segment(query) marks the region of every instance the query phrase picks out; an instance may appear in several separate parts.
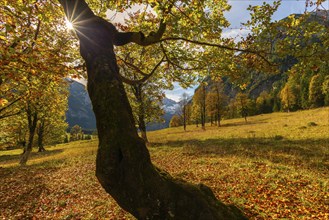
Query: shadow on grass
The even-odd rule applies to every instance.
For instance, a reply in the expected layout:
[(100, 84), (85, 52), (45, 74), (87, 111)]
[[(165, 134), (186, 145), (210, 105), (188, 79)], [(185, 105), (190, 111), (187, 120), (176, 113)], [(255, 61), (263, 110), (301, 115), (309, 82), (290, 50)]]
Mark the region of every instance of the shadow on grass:
[(329, 138), (321, 139), (289, 140), (283, 139), (277, 140), (276, 137), (270, 138), (263, 138), (251, 137), (249, 138), (212, 139), (200, 140), (195, 139), (180, 141), (170, 141), (166, 143), (152, 143), (151, 146), (156, 147), (164, 145), (171, 147), (184, 147), (184, 153), (194, 155), (232, 156), (243, 157), (261, 160), (268, 160), (274, 163), (279, 163), (283, 165), (289, 165), (306, 168), (315, 169), (315, 170), (329, 172)]
[[(54, 150), (49, 150), (41, 152), (31, 152), (30, 157), (29, 155), (29, 160), (36, 158), (51, 156), (64, 152), (63, 151), (62, 149), (56, 149)], [(9, 155), (1, 155), (0, 158), (0, 163), (3, 162), (8, 162), (19, 161), (21, 156), (21, 154), (12, 155), (8, 154)]]
[(42, 201), (42, 196), (49, 194), (49, 191), (46, 184), (49, 180), (49, 172), (55, 172), (59, 169), (55, 167), (43, 166), (39, 165), (35, 165), (20, 167), (0, 168), (0, 173), (1, 179), (0, 183), (1, 199), (0, 204), (1, 216), (5, 219), (32, 219), (35, 212), (40, 211), (43, 206)]

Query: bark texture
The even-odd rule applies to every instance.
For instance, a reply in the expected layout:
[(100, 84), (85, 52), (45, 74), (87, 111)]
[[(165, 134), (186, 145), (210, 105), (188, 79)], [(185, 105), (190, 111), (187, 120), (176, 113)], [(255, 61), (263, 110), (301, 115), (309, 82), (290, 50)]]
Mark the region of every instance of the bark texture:
[(45, 149), (43, 144), (44, 134), (45, 123), (44, 119), (41, 119), (39, 124), (38, 127), (37, 131), (38, 137), (38, 152), (43, 152), (47, 150)]
[(96, 163), (96, 175), (103, 188), (116, 200), (121, 207), (139, 219), (198, 219), (202, 220), (221, 219), (245, 219), (243, 213), (234, 206), (227, 206), (217, 200), (211, 190), (203, 185), (193, 185), (172, 177), (167, 173), (158, 169), (151, 163), (150, 156), (143, 139), (139, 137), (135, 125), (132, 112), (121, 79), (113, 50), (113, 44), (121, 41), (116, 36), (116, 31), (112, 25), (94, 15), (83, 0), (67, 1), (61, 1), (68, 18), (73, 15), (69, 10), (84, 14), (79, 17), (79, 25), (75, 26), (80, 42), (80, 52), (86, 62), (88, 75), (88, 90), (96, 118), (99, 140), (99, 145)]
[(27, 106), (26, 111), (28, 122), (28, 126), (29, 132), (28, 141), (27, 145), (24, 146), (23, 154), (21, 156), (19, 164), (22, 166), (26, 165), (27, 161), (32, 150), (33, 140), (34, 140), (34, 136), (37, 125), (38, 115), (37, 113), (33, 111), (30, 103), (28, 103)]

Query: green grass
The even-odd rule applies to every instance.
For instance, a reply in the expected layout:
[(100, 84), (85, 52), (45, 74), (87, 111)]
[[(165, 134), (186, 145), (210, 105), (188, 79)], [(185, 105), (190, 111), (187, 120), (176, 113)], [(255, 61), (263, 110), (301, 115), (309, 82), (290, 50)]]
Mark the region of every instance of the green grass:
[[(174, 176), (196, 183), (202, 182), (211, 187), (218, 199), (226, 203), (233, 203), (241, 208), (252, 219), (271, 219), (275, 218), (298, 219), (329, 219), (329, 108), (322, 108), (312, 110), (289, 113), (277, 113), (261, 115), (248, 118), (248, 124), (242, 119), (223, 120), (221, 127), (207, 125), (206, 132), (194, 125), (188, 126), (185, 132), (182, 127), (161, 130), (148, 133), (151, 144), (148, 146), (154, 163)], [(42, 219), (131, 219), (134, 218), (119, 208), (110, 196), (105, 193), (95, 178), (95, 158), (97, 147), (97, 141), (81, 141), (49, 147), (45, 153), (33, 153), (26, 167), (21, 168), (17, 165), (21, 151), (17, 150), (5, 151), (0, 151), (0, 189), (2, 199), (0, 203), (0, 217), (7, 219), (31, 218)]]

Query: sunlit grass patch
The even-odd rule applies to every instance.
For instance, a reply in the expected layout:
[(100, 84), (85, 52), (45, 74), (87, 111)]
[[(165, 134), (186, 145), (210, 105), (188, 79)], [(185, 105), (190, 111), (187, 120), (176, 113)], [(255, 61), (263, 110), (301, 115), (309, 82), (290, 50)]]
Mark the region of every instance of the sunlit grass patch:
[[(37, 152), (37, 149), (33, 149), (27, 164), (32, 165), (41, 164), (51, 166), (55, 164), (60, 160), (68, 160), (73, 159), (76, 157), (83, 156), (83, 157), (87, 154), (96, 154), (97, 148), (97, 141), (78, 141), (74, 142), (71, 142), (67, 144), (59, 144), (54, 146), (46, 147), (46, 151), (42, 152)], [(22, 149), (14, 149), (16, 150), (0, 151), (0, 167), (9, 167), (18, 166), (19, 159), (22, 153)]]
[[(243, 119), (224, 120), (221, 127), (207, 125), (206, 132), (194, 125), (189, 125), (185, 133), (182, 127), (161, 130), (149, 133), (150, 144), (148, 144), (152, 160), (156, 166), (167, 171), (173, 176), (197, 184), (201, 182), (212, 188), (216, 197), (225, 203), (233, 203), (243, 209), (250, 219), (328, 219), (329, 207), (329, 108), (323, 108), (291, 113), (276, 113), (250, 117), (247, 124)], [(135, 219), (130, 215), (123, 211), (107, 193), (102, 189), (95, 176), (95, 163), (97, 147), (97, 141), (78, 141), (46, 148), (48, 153), (33, 154), (26, 167), (17, 167), (18, 160), (12, 160), (13, 156), (19, 157), (20, 151), (0, 151), (0, 158), (4, 155), (9, 157), (0, 161), (0, 172), (1, 178), (0, 189), (3, 193), (0, 202), (0, 216), (5, 219), (15, 218), (56, 219)], [(309, 122), (315, 122), (316, 126), (310, 126)]]

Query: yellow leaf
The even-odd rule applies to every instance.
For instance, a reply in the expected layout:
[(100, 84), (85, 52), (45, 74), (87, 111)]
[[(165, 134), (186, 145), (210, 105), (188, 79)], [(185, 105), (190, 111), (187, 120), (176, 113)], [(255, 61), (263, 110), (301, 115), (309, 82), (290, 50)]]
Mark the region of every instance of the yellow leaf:
[(1, 98), (0, 99), (0, 106), (5, 106), (8, 102), (8, 100)]

